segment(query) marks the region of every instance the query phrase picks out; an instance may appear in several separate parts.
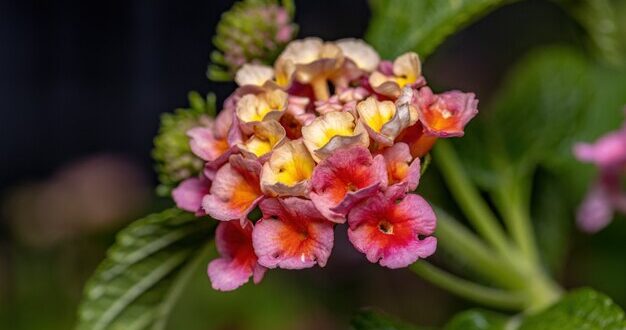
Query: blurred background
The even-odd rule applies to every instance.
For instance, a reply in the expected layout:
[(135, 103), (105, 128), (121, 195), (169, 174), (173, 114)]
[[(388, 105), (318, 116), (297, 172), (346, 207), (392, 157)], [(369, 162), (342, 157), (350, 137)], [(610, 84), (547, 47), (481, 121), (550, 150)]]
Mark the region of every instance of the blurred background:
[[(84, 282), (103, 257), (117, 230), (143, 214), (171, 205), (171, 201), (154, 197), (156, 181), (150, 154), (160, 114), (187, 105), (187, 91), (216, 92), (219, 105), (234, 88), (233, 83), (214, 83), (205, 78), (212, 37), (221, 13), (230, 8), (234, 1), (36, 1), (0, 1), (0, 329), (71, 329)], [(273, 270), (259, 286), (248, 285), (233, 293), (213, 292), (202, 269), (174, 313), (171, 329), (346, 329), (350, 315), (361, 307), (372, 306), (421, 325), (439, 326), (455, 312), (472, 306), (425, 282), (406, 270), (390, 271), (368, 263), (349, 247), (345, 234), (338, 233), (336, 248), (327, 268), (294, 272)], [(486, 104), (511, 65), (537, 45), (563, 44), (582, 45), (581, 28), (550, 1), (534, 0), (503, 7), (449, 39), (424, 64), (425, 75), (436, 89), (452, 88), (476, 92), (481, 102)], [(590, 285), (611, 295), (621, 306), (626, 306), (626, 265), (624, 261), (626, 221), (615, 221), (611, 228), (591, 237), (577, 232), (572, 223), (561, 223), (560, 232), (572, 234), (561, 252), (566, 266), (555, 275), (567, 287)], [(370, 16), (366, 1), (328, 0), (306, 1), (296, 1), (296, 22), (300, 27), (299, 37), (318, 36), (328, 40), (363, 36)], [(436, 171), (428, 171), (425, 180), (436, 180)]]

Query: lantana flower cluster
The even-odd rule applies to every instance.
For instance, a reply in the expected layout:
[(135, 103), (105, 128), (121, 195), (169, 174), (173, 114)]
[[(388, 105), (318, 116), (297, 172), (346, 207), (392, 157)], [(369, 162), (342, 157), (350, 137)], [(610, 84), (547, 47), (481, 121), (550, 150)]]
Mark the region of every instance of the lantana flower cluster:
[(577, 158), (581, 161), (592, 163), (598, 167), (599, 173), (597, 180), (591, 187), (577, 213), (577, 219), (579, 227), (586, 232), (595, 233), (608, 225), (616, 212), (626, 215), (626, 192), (623, 187), (626, 177), (626, 122), (619, 130), (608, 133), (593, 143), (579, 143), (575, 145), (574, 152)]
[[(233, 290), (249, 281), (259, 282), (268, 268), (299, 269), (326, 265), (333, 247), (335, 226), (345, 225), (350, 243), (370, 261), (389, 268), (400, 268), (433, 254), (436, 248), (436, 238), (432, 236), (436, 226), (436, 216), (431, 207), (421, 196), (411, 193), (417, 188), (420, 177), (420, 158), (428, 152), (438, 138), (458, 137), (464, 135), (464, 127), (477, 113), (477, 101), (474, 94), (455, 91), (436, 94), (426, 85), (418, 55), (411, 52), (401, 55), (393, 61), (381, 61), (376, 51), (363, 41), (351, 38), (326, 43), (316, 37), (290, 42), (272, 67), (246, 63), (236, 74), (235, 80), (239, 87), (224, 103), (223, 109), (214, 120), (188, 131), (192, 151), (206, 162), (202, 176), (184, 180), (172, 193), (179, 208), (221, 221), (216, 229), (216, 244), (220, 257), (209, 264), (208, 273), (213, 287), (218, 290)], [(262, 215), (256, 222), (249, 219), (249, 214), (258, 207)]]

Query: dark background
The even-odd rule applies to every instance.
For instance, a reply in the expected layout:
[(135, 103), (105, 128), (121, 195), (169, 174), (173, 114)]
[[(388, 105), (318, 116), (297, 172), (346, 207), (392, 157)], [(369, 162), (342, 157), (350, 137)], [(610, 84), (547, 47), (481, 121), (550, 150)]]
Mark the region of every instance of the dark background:
[[(187, 91), (215, 92), (220, 102), (234, 89), (233, 83), (214, 83), (205, 78), (213, 33), (220, 16), (234, 1), (150, 1), (0, 1), (0, 197), (10, 188), (31, 180), (43, 180), (74, 159), (101, 152), (121, 154), (131, 158), (156, 182), (150, 155), (152, 140), (158, 129), (160, 114), (187, 105)], [(425, 75), (436, 90), (453, 88), (476, 92), (483, 105), (487, 103), (511, 64), (537, 45), (560, 43), (580, 45), (584, 42), (580, 28), (557, 6), (546, 0), (531, 0), (501, 8), (447, 40), (424, 64)], [(454, 312), (471, 306), (407, 272), (392, 272), (378, 267), (365, 265), (360, 258), (358, 267), (336, 263), (323, 270), (303, 271), (293, 275), (282, 272), (258, 287), (248, 285), (243, 290), (291, 290), (346, 317), (358, 306), (374, 305), (408, 320), (426, 324), (441, 324)], [(69, 324), (75, 316), (76, 305), (81, 293), (82, 283), (102, 257), (112, 238), (112, 233), (91, 252), (69, 261), (63, 258), (84, 246), (73, 241), (46, 251), (22, 248), (10, 232), (8, 222), (0, 216), (0, 302), (13, 306), (11, 313), (18, 316), (10, 328), (21, 329), (32, 317), (33, 310), (40, 310), (41, 324), (49, 325), (58, 318)], [(327, 40), (349, 37), (362, 37), (370, 16), (366, 1), (330, 0), (297, 0), (296, 21), (300, 28), (298, 37), (317, 36)], [(619, 277), (607, 282), (607, 276), (619, 276), (623, 271), (598, 274), (579, 259), (594, 260), (620, 268), (620, 249), (598, 243), (612, 233), (607, 233), (590, 244), (588, 237), (573, 243), (569, 271), (556, 275), (568, 288), (584, 283), (614, 294), (620, 304), (626, 303), (626, 289)], [(78, 274), (69, 289), (64, 286), (72, 269)], [(297, 286), (288, 286), (280, 277), (298, 278)], [(10, 290), (23, 277), (22, 284), (31, 291)], [(55, 305), (55, 299), (65, 294), (66, 302)], [(37, 292), (54, 286), (58, 286), (58, 292)], [(616, 242), (624, 239), (615, 234), (606, 242)], [(188, 314), (204, 313), (202, 304)], [(325, 320), (314, 311), (308, 318)], [(208, 288), (204, 274), (197, 282)], [(3, 301), (3, 286), (10, 298)], [(338, 290), (330, 294), (328, 287)], [(420, 293), (416, 299), (410, 292)]]
[[(54, 1), (4, 1), (0, 3), (0, 190), (25, 180), (49, 175), (51, 171), (74, 158), (95, 152), (112, 151), (130, 155), (147, 168), (151, 166), (149, 155), (153, 138), (158, 128), (159, 114), (186, 105), (186, 91), (216, 92), (220, 101), (233, 89), (231, 84), (209, 82), (205, 75), (213, 32), (222, 12), (231, 7), (233, 1)], [(557, 7), (545, 1), (531, 1), (501, 9), (452, 39), (424, 66), (432, 83), (480, 91), (479, 96), (484, 99), (507, 65), (532, 44), (572, 37), (572, 25)], [(317, 0), (313, 1), (297, 1), (297, 22), (300, 27), (299, 37), (315, 35), (330, 40), (346, 37), (359, 37), (363, 35), (370, 15), (366, 1), (346, 0)], [(524, 37), (508, 37), (516, 34)]]

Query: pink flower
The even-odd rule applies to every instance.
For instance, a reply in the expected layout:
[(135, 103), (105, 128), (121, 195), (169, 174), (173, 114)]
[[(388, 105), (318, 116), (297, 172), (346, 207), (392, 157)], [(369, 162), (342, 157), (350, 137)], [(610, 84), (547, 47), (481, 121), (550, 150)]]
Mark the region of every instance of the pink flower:
[(610, 133), (602, 137), (593, 144), (586, 144), (582, 143), (575, 145), (574, 152), (577, 158), (582, 161), (594, 163), (598, 167), (600, 172), (599, 179), (594, 183), (577, 212), (577, 221), (580, 228), (585, 232), (594, 233), (606, 227), (611, 221), (616, 211), (626, 215), (626, 194), (621, 187), (621, 179), (626, 173), (626, 125), (621, 130)]
[(345, 216), (353, 205), (359, 201), (371, 196), (381, 189), (387, 186), (387, 176), (385, 162), (382, 155), (372, 156), (366, 148), (359, 146), (341, 149), (336, 151), (329, 157), (317, 165), (312, 174), (310, 198), (321, 213), (328, 219), (334, 222), (341, 223), (345, 222)]
[(215, 242), (220, 258), (214, 260), (209, 263), (207, 273), (215, 290), (226, 291), (231, 291), (245, 284), (252, 275), (255, 284), (259, 283), (263, 277), (266, 269), (257, 263), (257, 257), (255, 254), (252, 243), (253, 224), (247, 219), (243, 225), (237, 221), (222, 222), (217, 226), (215, 237)]
[(458, 137), (464, 135), (464, 127), (478, 112), (478, 101), (473, 93), (463, 93), (459, 91), (449, 91), (435, 96), (429, 87), (422, 87), (417, 94), (417, 102), (419, 114), (419, 119), (423, 126), (425, 133), (433, 136), (442, 137)]
[(401, 142), (399, 142), (383, 151), (383, 155), (387, 167), (388, 179), (388, 185), (399, 184), (404, 184), (408, 192), (416, 189), (419, 183), (420, 175), (420, 159), (418, 158), (413, 159), (408, 145)]
[(193, 153), (200, 158), (207, 161), (207, 177), (211, 179), (213, 178), (214, 171), (226, 162), (231, 154), (235, 151), (234, 145), (240, 138), (233, 129), (238, 125), (233, 125), (234, 117), (234, 110), (230, 107), (225, 107), (218, 115), (214, 122), (212, 122), (206, 127), (195, 127), (186, 132), (190, 139), (190, 147)]
[(172, 196), (178, 208), (187, 211), (196, 213), (199, 215), (204, 215), (204, 212), (201, 207), (203, 197), (209, 193), (211, 185), (210, 181), (204, 177), (199, 178), (193, 177), (194, 178), (189, 178), (181, 182), (172, 192)]
[[(436, 249), (436, 238), (431, 236), (435, 232), (436, 222), (436, 217), (430, 205), (420, 196), (413, 194), (406, 195), (402, 186), (392, 186), (384, 193), (380, 192), (376, 195), (364, 201), (350, 211), (348, 218), (349, 227), (348, 234), (349, 239), (358, 251), (364, 253), (369, 261), (390, 268), (401, 268), (409, 265), (421, 258), (425, 258), (433, 254)], [(427, 236), (421, 240), (419, 236)]]
[(253, 245), (260, 265), (270, 268), (299, 269), (312, 267), (316, 264), (324, 267), (331, 252), (333, 244), (333, 224), (325, 219), (317, 210), (311, 201), (295, 197), (290, 197), (285, 199), (278, 199), (274, 198), (264, 200), (259, 204), (264, 217), (258, 222), (252, 235)]
[(240, 155), (232, 155), (228, 163), (224, 165), (217, 171), (209, 193), (202, 199), (202, 206), (208, 215), (218, 220), (225, 221), (239, 219), (244, 223), (248, 214), (264, 196), (261, 190), (259, 177), (261, 169), (261, 165), (257, 160), (251, 159), (246, 159)]

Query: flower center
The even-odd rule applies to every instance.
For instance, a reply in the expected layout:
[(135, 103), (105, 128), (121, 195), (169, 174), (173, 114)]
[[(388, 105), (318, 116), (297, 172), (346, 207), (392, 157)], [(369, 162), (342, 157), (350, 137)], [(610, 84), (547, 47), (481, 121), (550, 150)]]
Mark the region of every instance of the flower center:
[(384, 220), (380, 222), (379, 221), (378, 228), (382, 233), (390, 235), (391, 234), (393, 234), (393, 225), (387, 221), (385, 220)]

